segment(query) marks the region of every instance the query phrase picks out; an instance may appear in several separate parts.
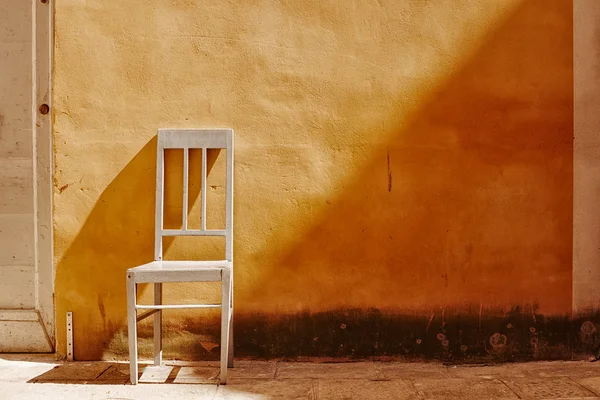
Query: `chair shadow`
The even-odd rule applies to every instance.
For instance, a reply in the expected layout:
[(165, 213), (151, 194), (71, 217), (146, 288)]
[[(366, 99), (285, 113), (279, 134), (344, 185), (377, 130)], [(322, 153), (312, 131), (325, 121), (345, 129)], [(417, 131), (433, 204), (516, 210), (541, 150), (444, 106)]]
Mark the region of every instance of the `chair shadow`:
[[(58, 348), (66, 346), (61, 341), (66, 337), (65, 316), (66, 311), (73, 311), (74, 327), (74, 355), (76, 360), (99, 360), (116, 332), (126, 325), (126, 299), (125, 282), (126, 270), (153, 260), (154, 255), (156, 158), (157, 136), (149, 140), (101, 194), (78, 234), (56, 266), (55, 287), (60, 288), (55, 295)], [(168, 151), (165, 156), (165, 226), (181, 226), (182, 206), (181, 194), (182, 170), (182, 153)], [(201, 165), (201, 153), (190, 153), (190, 166), (189, 210), (198, 199), (201, 185), (198, 172)], [(207, 176), (209, 175), (221, 151), (210, 148), (207, 157)], [(165, 254), (173, 243), (172, 237), (164, 241)], [(145, 290), (146, 285), (140, 285), (139, 293)]]
[[(57, 365), (53, 368), (28, 380), (27, 383), (48, 383), (59, 384), (121, 385), (130, 383), (129, 368), (129, 363), (120, 362), (70, 362)], [(146, 370), (147, 367), (152, 367), (152, 363), (139, 363), (138, 377), (140, 384), (152, 383), (181, 384), (193, 383), (198, 384), (218, 384), (219, 367), (217, 363), (205, 363), (197, 362), (191, 363), (179, 362), (167, 363), (162, 367), (164, 376), (153, 374), (152, 370)]]
[(129, 382), (129, 368), (128, 364), (124, 364), (104, 362), (95, 362), (91, 363), (81, 362), (70, 362), (57, 365), (52, 369), (37, 376), (29, 380), (28, 383), (78, 384), (110, 385), (119, 384), (125, 384)]

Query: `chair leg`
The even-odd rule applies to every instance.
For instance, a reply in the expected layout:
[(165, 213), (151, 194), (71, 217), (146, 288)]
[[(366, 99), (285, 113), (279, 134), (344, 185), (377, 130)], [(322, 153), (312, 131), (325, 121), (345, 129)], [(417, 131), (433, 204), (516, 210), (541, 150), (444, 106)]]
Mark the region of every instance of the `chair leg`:
[[(162, 310), (158, 310), (154, 315), (154, 364), (158, 366), (162, 365)], [(154, 283), (154, 305), (162, 305), (162, 283)]]
[(229, 332), (228, 355), (228, 368), (234, 368), (234, 338), (233, 340), (234, 335), (233, 322), (234, 318), (233, 307), (233, 295), (234, 297), (233, 288), (233, 277), (231, 277), (230, 307), (229, 326)]
[(230, 318), (231, 312), (230, 304), (231, 292), (231, 271), (225, 268), (222, 273), (222, 296), (221, 309), (222, 313), (221, 318), (221, 341), (220, 364), (220, 384), (226, 384), (227, 378), (228, 349), (229, 345)]
[(132, 274), (127, 274), (127, 303), (128, 325), (129, 354), (130, 362), (130, 376), (131, 384), (135, 385), (138, 383), (137, 342), (137, 316), (135, 307), (136, 303), (136, 284)]

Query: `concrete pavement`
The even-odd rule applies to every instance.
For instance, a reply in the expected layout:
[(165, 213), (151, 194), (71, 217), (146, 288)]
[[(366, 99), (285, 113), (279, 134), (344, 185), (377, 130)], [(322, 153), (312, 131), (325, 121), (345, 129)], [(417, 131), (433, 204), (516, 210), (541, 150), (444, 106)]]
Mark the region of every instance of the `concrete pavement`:
[[(600, 399), (600, 363), (580, 362), (546, 362), (520, 363), (484, 366), (445, 366), (439, 363), (357, 362), (342, 363), (261, 361), (237, 360), (237, 365), (230, 373), (230, 380), (226, 386), (217, 386), (218, 364), (214, 362), (168, 362), (168, 372), (160, 383), (144, 383), (134, 386), (128, 384), (128, 364), (124, 362), (85, 362), (59, 363), (47, 357), (0, 355), (0, 400), (27, 399), (167, 399), (463, 399)], [(141, 381), (157, 381), (156, 376), (147, 371), (140, 377)]]

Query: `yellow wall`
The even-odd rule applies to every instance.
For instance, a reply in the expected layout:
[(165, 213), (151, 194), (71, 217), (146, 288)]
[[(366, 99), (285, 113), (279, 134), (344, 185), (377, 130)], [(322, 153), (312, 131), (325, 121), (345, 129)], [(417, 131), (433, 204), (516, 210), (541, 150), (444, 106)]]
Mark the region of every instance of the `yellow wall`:
[[(374, 307), (392, 312), (428, 313), (430, 309), (501, 310), (525, 304), (546, 315), (568, 314), (571, 305), (572, 171), (572, 2), (567, 0), (293, 1), (104, 0), (100, 2), (56, 1), (55, 97), (55, 237), (57, 336), (59, 353), (65, 353), (64, 312), (74, 311), (76, 358), (98, 359), (125, 325), (125, 269), (152, 259), (155, 134), (160, 127), (232, 127), (236, 132), (235, 241), (236, 313), (274, 314)], [(168, 257), (217, 256), (218, 244), (199, 251), (188, 241), (170, 245)], [(217, 174), (222, 168), (218, 157), (210, 177), (215, 205), (223, 195)], [(173, 289), (168, 296), (191, 299), (194, 292), (188, 286)], [(176, 315), (167, 322), (180, 328), (183, 320)], [(176, 203), (170, 210), (178, 216)]]

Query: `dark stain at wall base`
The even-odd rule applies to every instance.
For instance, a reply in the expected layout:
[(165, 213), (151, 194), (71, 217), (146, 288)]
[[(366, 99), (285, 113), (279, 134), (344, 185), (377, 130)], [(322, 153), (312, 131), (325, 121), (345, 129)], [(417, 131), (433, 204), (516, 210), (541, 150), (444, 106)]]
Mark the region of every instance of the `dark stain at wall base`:
[[(427, 315), (401, 315), (382, 312), (376, 309), (362, 310), (340, 310), (318, 313), (303, 313), (284, 315), (244, 314), (235, 316), (235, 354), (240, 357), (298, 359), (312, 357), (396, 359), (430, 359), (453, 363), (503, 362), (510, 361), (582, 359), (598, 355), (600, 344), (600, 314), (572, 319), (567, 316), (548, 317), (518, 307), (500, 316), (480, 316), (478, 312), (460, 313), (440, 312)], [(184, 328), (171, 329), (165, 326), (165, 356), (179, 359), (214, 360), (219, 358), (219, 320), (187, 320)], [(126, 339), (109, 350), (117, 355), (127, 356)], [(152, 336), (150, 326), (140, 328), (140, 341), (150, 341)], [(188, 345), (177, 345), (187, 341)], [(190, 341), (197, 344), (189, 346)]]

